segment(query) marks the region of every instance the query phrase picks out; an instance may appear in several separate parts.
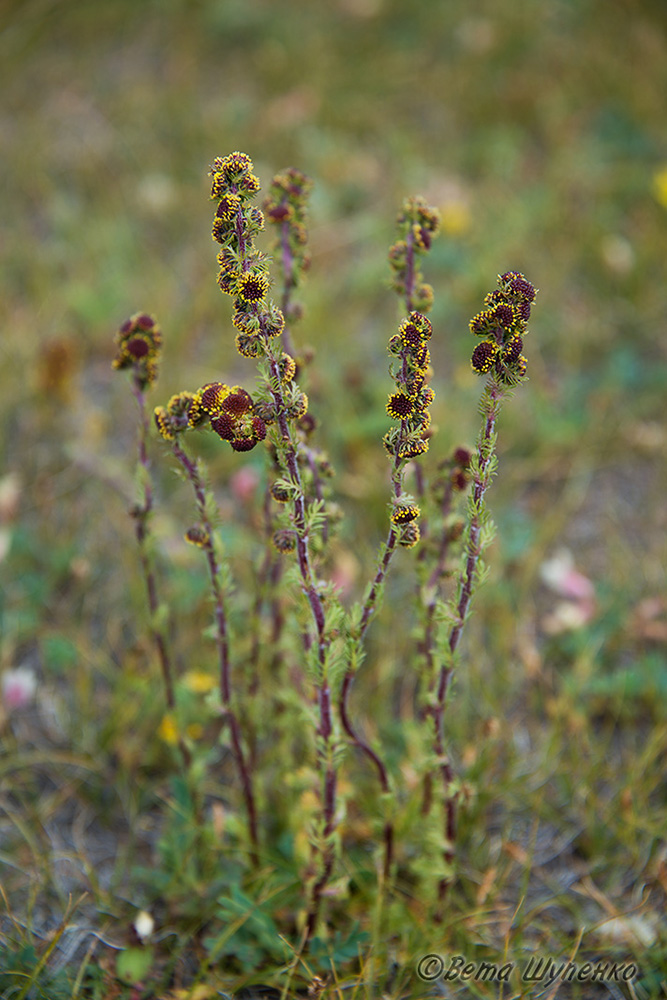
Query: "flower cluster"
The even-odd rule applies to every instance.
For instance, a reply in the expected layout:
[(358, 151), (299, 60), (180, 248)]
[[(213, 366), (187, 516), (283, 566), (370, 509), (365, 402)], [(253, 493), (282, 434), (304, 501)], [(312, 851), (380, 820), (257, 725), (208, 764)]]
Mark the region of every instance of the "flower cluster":
[[(388, 396), (386, 407), (388, 415), (397, 422), (383, 438), (384, 445), (397, 470), (404, 462), (422, 455), (428, 450), (431, 418), (429, 408), (435, 397), (435, 393), (427, 383), (430, 372), (430, 353), (427, 345), (432, 335), (432, 324), (421, 312), (413, 311), (401, 323), (396, 334), (390, 338), (388, 349), (394, 360), (389, 368), (397, 388)], [(394, 499), (391, 516), (392, 523), (398, 526), (406, 525), (419, 517), (419, 509), (402, 497)], [(419, 541), (419, 535), (414, 524), (408, 532), (403, 531), (399, 539), (400, 543), (409, 547)]]
[(484, 303), (485, 308), (470, 320), (470, 331), (481, 340), (472, 353), (471, 363), (473, 370), (479, 374), (491, 373), (501, 384), (513, 385), (524, 379), (527, 363), (522, 351), (532, 304), (536, 295), (536, 289), (520, 272), (508, 271), (498, 277), (498, 288), (486, 295)]
[(173, 396), (166, 407), (157, 407), (154, 412), (157, 427), (163, 439), (171, 441), (181, 432), (208, 424), (222, 440), (228, 441), (233, 450), (240, 452), (251, 450), (260, 441), (266, 437), (266, 424), (256, 412), (252, 398), (246, 390), (239, 386), (230, 387), (222, 382), (212, 382), (203, 386), (195, 393), (181, 392)]
[[(310, 264), (310, 257), (306, 250), (307, 241), (306, 210), (307, 198), (312, 187), (312, 179), (297, 169), (291, 167), (273, 177), (263, 208), (267, 221), (279, 228), (277, 257), (283, 270), (283, 284), (287, 293), (299, 284), (301, 274), (307, 270)], [(299, 319), (300, 307), (294, 304), (289, 312), (288, 320)]]
[(425, 282), (419, 268), (419, 258), (429, 250), (440, 226), (440, 215), (436, 209), (427, 205), (422, 197), (413, 197), (406, 200), (397, 218), (398, 238), (389, 251), (389, 261), (393, 272), (391, 286), (401, 297), (408, 291), (412, 307), (424, 312), (429, 310), (433, 302), (433, 288)]
[(431, 419), (428, 409), (435, 397), (433, 390), (426, 384), (430, 371), (430, 354), (427, 344), (432, 335), (431, 322), (422, 314), (413, 310), (401, 323), (398, 332), (389, 341), (388, 350), (397, 360), (390, 366), (390, 372), (396, 383), (396, 390), (388, 395), (386, 409), (389, 416), (400, 424), (391, 428), (384, 440), (385, 448), (391, 456), (403, 460), (414, 458), (428, 451), (429, 428)]
[(211, 197), (218, 202), (212, 230), (213, 239), (220, 244), (218, 284), (223, 292), (232, 296), (234, 303), (233, 323), (238, 332), (236, 343), (239, 353), (247, 357), (256, 357), (263, 353), (263, 340), (281, 335), (284, 327), (284, 318), (281, 310), (266, 298), (269, 289), (268, 262), (266, 255), (254, 247), (254, 239), (264, 227), (264, 214), (250, 202), (259, 190), (259, 181), (253, 173), (252, 159), (244, 153), (234, 152), (223, 158), (216, 158), (209, 173), (212, 178)]
[(162, 345), (162, 334), (155, 318), (145, 313), (138, 313), (123, 323), (116, 335), (117, 354), (112, 363), (114, 369), (131, 368), (142, 390), (157, 379), (159, 357)]

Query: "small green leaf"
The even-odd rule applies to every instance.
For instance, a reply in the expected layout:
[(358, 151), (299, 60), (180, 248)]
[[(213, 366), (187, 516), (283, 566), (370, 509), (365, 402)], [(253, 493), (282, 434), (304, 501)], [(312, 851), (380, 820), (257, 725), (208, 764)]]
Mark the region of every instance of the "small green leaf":
[(134, 984), (142, 982), (149, 973), (153, 964), (153, 949), (144, 947), (134, 947), (127, 949), (120, 953), (116, 961), (116, 973), (118, 977)]

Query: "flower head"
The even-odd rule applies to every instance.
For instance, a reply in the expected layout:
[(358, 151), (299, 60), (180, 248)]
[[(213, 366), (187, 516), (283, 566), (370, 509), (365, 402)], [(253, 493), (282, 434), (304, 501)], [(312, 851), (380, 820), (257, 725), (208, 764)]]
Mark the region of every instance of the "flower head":
[(292, 552), (296, 547), (296, 535), (294, 531), (286, 529), (280, 529), (273, 534), (272, 541), (275, 548), (282, 554)]
[(536, 290), (532, 283), (526, 279), (522, 273), (513, 271), (509, 271), (500, 276), (499, 283), (502, 289), (506, 292), (519, 299), (529, 303), (534, 301), (536, 294)]
[(486, 295), (484, 302), (486, 308), (474, 316), (470, 322), (470, 329), (473, 334), (484, 338), (473, 351), (471, 362), (473, 370), (479, 374), (490, 372), (497, 384), (511, 386), (521, 381), (526, 376), (527, 362), (522, 353), (524, 338), (528, 332), (527, 326), (537, 289), (518, 271), (508, 271), (498, 276), (498, 288)]
[(219, 382), (213, 382), (206, 384), (198, 390), (195, 397), (198, 410), (202, 411), (210, 416), (215, 416), (219, 414), (221, 409), (222, 403), (232, 390), (226, 384)]
[(235, 422), (233, 418), (230, 414), (225, 413), (211, 419), (211, 427), (222, 440), (233, 442), (235, 435)]
[(238, 278), (236, 285), (237, 294), (244, 302), (253, 304), (260, 303), (264, 298), (269, 286), (269, 280), (266, 274), (247, 271)]
[(173, 441), (175, 438), (175, 433), (171, 426), (169, 415), (167, 409), (163, 406), (157, 406), (154, 411), (154, 417), (157, 428), (160, 434), (164, 440)]
[(184, 537), (187, 542), (198, 547), (203, 548), (209, 545), (210, 541), (210, 536), (207, 530), (201, 525), (194, 525), (187, 530)]
[(393, 524), (399, 526), (407, 524), (415, 520), (419, 517), (421, 512), (418, 506), (410, 502), (405, 502), (399, 501), (394, 504), (392, 512), (390, 516)]
[(234, 418), (239, 417), (251, 411), (253, 407), (253, 403), (250, 394), (239, 386), (234, 386), (221, 403), (221, 408), (224, 412), (228, 413)]
[(112, 363), (113, 368), (118, 369), (131, 368), (140, 386), (144, 388), (155, 380), (157, 376), (158, 361), (162, 345), (162, 334), (155, 318), (145, 313), (138, 313), (122, 324), (116, 335), (117, 353)]
[(428, 440), (421, 438), (409, 439), (403, 444), (399, 446), (398, 455), (400, 459), (410, 459), (418, 457), (426, 453), (429, 447)]
[(414, 521), (402, 526), (399, 534), (398, 541), (399, 545), (405, 548), (413, 548), (420, 540), (420, 529), (418, 524)]
[(410, 417), (415, 413), (416, 407), (415, 399), (403, 391), (399, 391), (389, 395), (386, 407), (387, 412), (392, 419), (397, 420), (404, 420)]
[(493, 365), (499, 353), (499, 349), (497, 345), (489, 341), (484, 341), (477, 345), (473, 352), (471, 360), (471, 365), (474, 371), (479, 374), (483, 374), (489, 371)]

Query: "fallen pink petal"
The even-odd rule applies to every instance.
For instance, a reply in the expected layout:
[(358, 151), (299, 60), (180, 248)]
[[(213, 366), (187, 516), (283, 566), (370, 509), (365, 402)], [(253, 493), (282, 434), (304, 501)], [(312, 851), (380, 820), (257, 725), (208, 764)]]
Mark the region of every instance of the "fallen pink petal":
[(18, 667), (4, 672), (0, 682), (2, 693), (2, 701), (7, 710), (16, 710), (24, 708), (31, 704), (34, 698), (37, 686), (37, 681), (35, 673), (30, 667)]

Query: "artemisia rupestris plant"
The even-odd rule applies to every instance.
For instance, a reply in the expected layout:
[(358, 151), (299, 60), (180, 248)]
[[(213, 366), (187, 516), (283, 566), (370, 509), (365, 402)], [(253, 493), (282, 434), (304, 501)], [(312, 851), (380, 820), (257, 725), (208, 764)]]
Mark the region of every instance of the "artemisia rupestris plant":
[[(326, 555), (340, 513), (330, 499), (331, 464), (315, 442), (317, 424), (300, 383), (309, 357), (295, 346), (291, 327), (302, 311), (292, 296), (308, 266), (306, 204), (312, 182), (294, 167), (274, 176), (263, 211), (253, 203), (261, 187), (248, 154), (235, 152), (215, 160), (210, 170), (219, 287), (230, 299), (237, 352), (256, 364), (257, 389), (212, 380), (193, 391), (181, 391), (153, 412), (156, 426), (194, 492), (196, 519), (184, 535), (205, 557), (213, 603), (222, 740), (227, 732), (247, 827), (249, 860), (257, 871), (267, 850), (268, 805), (277, 777), (283, 784), (279, 797), (297, 796), (293, 806), (308, 839), (300, 916), (301, 949), (312, 940), (323, 917), (323, 901), (346, 895), (340, 833), (346, 802), (356, 789), (340, 794), (341, 769), (348, 746), (360, 751), (376, 775), (376, 799), (356, 803), (357, 808), (382, 817), (378, 833), (380, 894), (390, 890), (403, 846), (396, 839), (397, 819), (409, 793), (381, 745), (364, 737), (350, 704), (357, 672), (363, 668), (367, 631), (380, 607), (390, 566), (398, 549), (416, 549), (419, 637), (414, 659), (420, 694), (416, 723), (431, 744), (421, 761), (421, 816), (430, 823), (437, 802), (442, 815), (439, 854), (428, 861), (435, 886), (434, 916), (440, 918), (453, 871), (459, 789), (448, 753), (445, 717), (451, 678), (460, 661), (460, 643), (475, 591), (485, 575), (482, 555), (493, 534), (485, 497), (496, 469), (497, 418), (502, 403), (527, 374), (523, 345), (536, 289), (520, 272), (506, 271), (469, 326), (478, 341), (472, 353), (472, 369), (487, 379), (480, 406), (483, 421), (475, 450), (460, 446), (436, 463), (430, 483), (423, 459), (434, 456), (430, 410), (435, 398), (429, 345), (436, 334), (427, 315), (435, 295), (420, 269), (440, 226), (437, 211), (420, 198), (407, 199), (397, 219), (397, 238), (389, 251), (393, 287), (401, 300), (403, 316), (388, 339), (391, 386), (385, 410), (391, 423), (382, 441), (390, 463), (387, 533), (363, 598), (348, 609), (327, 572)], [(267, 457), (267, 485), (259, 512), (254, 593), (242, 600), (251, 635), (241, 654), (242, 636), (234, 635), (232, 611), (241, 599), (217, 528), (221, 518), (202, 463), (185, 439), (206, 430), (239, 454), (261, 446)], [(120, 328), (115, 368), (130, 368), (141, 417), (139, 445), (140, 497), (134, 513), (155, 643), (169, 711), (178, 719), (178, 696), (148, 543), (152, 493), (147, 452), (145, 392), (155, 379), (162, 336), (153, 318), (139, 313)], [(281, 277), (279, 303), (270, 298), (269, 259), (256, 243), (267, 219), (277, 232), (275, 254)], [(298, 756), (278, 760), (256, 724), (261, 714), (290, 731), (280, 745)], [(192, 763), (193, 748), (180, 730), (177, 737), (185, 766)], [(267, 664), (281, 691), (267, 694)], [(465, 512), (456, 504), (468, 494)]]

